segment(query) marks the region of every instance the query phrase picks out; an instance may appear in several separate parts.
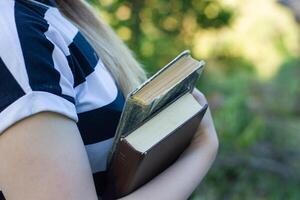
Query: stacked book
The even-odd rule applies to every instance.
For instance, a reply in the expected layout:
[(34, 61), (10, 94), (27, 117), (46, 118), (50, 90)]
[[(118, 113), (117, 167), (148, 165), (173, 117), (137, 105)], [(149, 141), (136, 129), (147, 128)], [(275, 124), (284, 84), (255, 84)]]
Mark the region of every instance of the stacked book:
[(127, 96), (125, 104), (118, 126), (115, 136), (115, 140), (108, 161), (108, 167), (107, 186), (104, 196), (108, 199), (113, 199), (122, 197), (132, 192), (149, 181), (168, 167), (176, 160), (189, 144), (198, 127), (207, 108), (207, 105), (200, 105), (198, 101), (193, 97), (192, 92), (195, 87), (197, 81), (202, 72), (205, 63), (192, 58), (189, 51), (185, 50), (135, 90)]

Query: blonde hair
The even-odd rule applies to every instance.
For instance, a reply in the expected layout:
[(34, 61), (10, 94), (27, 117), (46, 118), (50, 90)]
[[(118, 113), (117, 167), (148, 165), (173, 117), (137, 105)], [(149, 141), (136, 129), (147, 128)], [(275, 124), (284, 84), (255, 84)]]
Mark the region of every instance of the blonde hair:
[(113, 30), (100, 16), (96, 15), (94, 10), (87, 3), (82, 0), (55, 0), (59, 9), (67, 18), (73, 22), (86, 37), (94, 48), (97, 53), (120, 87), (120, 88), (125, 96), (142, 82), (146, 79), (146, 74), (141, 64), (135, 59), (135, 55), (117, 35)]

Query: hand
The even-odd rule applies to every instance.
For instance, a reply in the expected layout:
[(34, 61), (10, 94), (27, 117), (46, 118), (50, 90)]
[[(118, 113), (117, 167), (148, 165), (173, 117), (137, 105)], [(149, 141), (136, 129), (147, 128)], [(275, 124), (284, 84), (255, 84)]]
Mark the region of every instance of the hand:
[[(209, 107), (208, 108), (197, 130), (191, 143), (189, 148), (196, 148), (205, 144), (210, 145), (212, 149), (212, 150), (217, 151), (218, 147), (219, 144), (217, 135), (213, 121)], [(192, 93), (195, 98), (201, 105), (206, 105), (207, 101), (205, 97), (199, 90), (195, 88)]]

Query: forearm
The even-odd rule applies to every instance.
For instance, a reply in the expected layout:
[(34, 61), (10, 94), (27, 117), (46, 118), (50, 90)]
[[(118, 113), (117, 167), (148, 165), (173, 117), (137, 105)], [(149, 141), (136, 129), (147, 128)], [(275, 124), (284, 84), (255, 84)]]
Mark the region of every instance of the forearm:
[(203, 133), (202, 138), (205, 138), (198, 143), (189, 147), (179, 158), (176, 162), (156, 177), (146, 184), (134, 192), (129, 195), (122, 198), (122, 200), (133, 199), (169, 199), (180, 200), (187, 199), (198, 185), (201, 181), (209, 169), (213, 162), (215, 158), (217, 152), (218, 146), (218, 142), (213, 139), (209, 138), (209, 133)]

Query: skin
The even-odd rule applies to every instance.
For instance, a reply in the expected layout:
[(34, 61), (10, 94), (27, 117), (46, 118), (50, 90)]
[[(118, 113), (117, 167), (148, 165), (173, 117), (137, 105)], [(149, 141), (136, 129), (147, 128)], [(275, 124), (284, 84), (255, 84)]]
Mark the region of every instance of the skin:
[[(4, 194), (7, 200), (22, 200), (26, 199), (35, 200), (64, 200), (68, 199), (77, 200), (97, 200), (97, 197), (90, 167), (86, 151), (78, 129), (75, 122), (61, 115), (50, 112), (44, 112), (31, 116), (15, 124), (6, 130), (0, 137), (0, 187)], [(196, 133), (194, 138), (190, 145), (175, 163), (159, 175), (136, 191), (122, 198), (126, 200), (135, 199), (187, 199), (203, 178), (211, 166), (215, 158), (218, 148), (218, 141), (212, 118), (209, 110), (208, 110)], [(193, 94), (200, 104), (204, 104), (206, 100), (203, 94), (197, 90), (194, 90)]]

